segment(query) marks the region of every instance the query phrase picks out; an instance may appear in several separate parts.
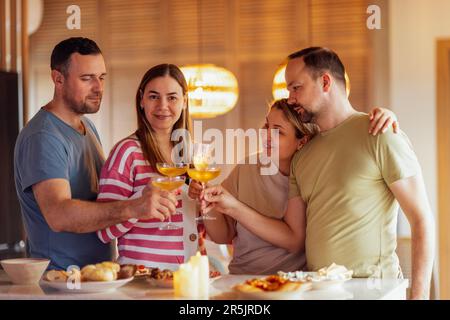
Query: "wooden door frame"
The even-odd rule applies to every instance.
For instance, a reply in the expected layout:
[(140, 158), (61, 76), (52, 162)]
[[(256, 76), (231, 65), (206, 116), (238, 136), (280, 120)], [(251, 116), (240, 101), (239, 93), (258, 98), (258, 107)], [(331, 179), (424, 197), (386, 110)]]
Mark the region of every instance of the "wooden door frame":
[(436, 112), (437, 126), (438, 186), (438, 219), (439, 241), (439, 290), (441, 299), (450, 299), (450, 234), (449, 230), (450, 222), (450, 198), (449, 194), (450, 190), (450, 89), (450, 39), (437, 39), (437, 46), (436, 75)]

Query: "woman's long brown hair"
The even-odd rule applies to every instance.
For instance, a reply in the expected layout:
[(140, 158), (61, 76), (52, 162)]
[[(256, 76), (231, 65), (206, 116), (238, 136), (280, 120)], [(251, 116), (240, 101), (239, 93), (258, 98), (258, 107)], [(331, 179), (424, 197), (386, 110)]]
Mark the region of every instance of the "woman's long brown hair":
[[(182, 89), (183, 95), (186, 99), (186, 108), (184, 108), (179, 118), (174, 125), (172, 129), (172, 132), (177, 129), (184, 129), (191, 133), (191, 125), (189, 116), (188, 95), (188, 88), (186, 80), (181, 70), (176, 65), (170, 64), (160, 64), (148, 70), (143, 77), (139, 85), (136, 95), (136, 107), (138, 128), (135, 133), (140, 142), (144, 157), (154, 169), (157, 162), (170, 162), (171, 159), (164, 159), (161, 151), (157, 143), (153, 128), (152, 128), (145, 115), (145, 111), (141, 107), (141, 100), (142, 100), (146, 85), (155, 78), (169, 76), (178, 82)], [(182, 139), (189, 139), (185, 135)], [(184, 141), (185, 143), (189, 143), (189, 141)]]

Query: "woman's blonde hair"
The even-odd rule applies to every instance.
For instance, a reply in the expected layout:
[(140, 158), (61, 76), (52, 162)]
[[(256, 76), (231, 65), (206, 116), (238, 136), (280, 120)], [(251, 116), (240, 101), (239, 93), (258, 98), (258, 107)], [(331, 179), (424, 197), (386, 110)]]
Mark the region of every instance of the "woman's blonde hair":
[(301, 121), (296, 110), (295, 110), (293, 105), (288, 104), (287, 99), (280, 99), (275, 101), (270, 104), (269, 110), (276, 109), (281, 110), (286, 118), (291, 124), (294, 128), (296, 133), (296, 138), (301, 139), (306, 136), (310, 139), (316, 135), (319, 131), (317, 126), (313, 124), (306, 124)]
[[(172, 132), (177, 129), (184, 129), (191, 134), (191, 126), (189, 114), (188, 97), (188, 88), (186, 80), (181, 70), (176, 65), (170, 64), (160, 64), (148, 70), (143, 77), (139, 85), (136, 95), (136, 107), (138, 128), (135, 133), (135, 134), (140, 142), (144, 157), (149, 162), (152, 167), (156, 167), (156, 162), (168, 162), (172, 159), (164, 159), (155, 137), (154, 131), (147, 119), (144, 110), (141, 106), (141, 103), (146, 85), (155, 78), (169, 76), (178, 82), (182, 89), (183, 95), (186, 100), (186, 106), (182, 111), (181, 115), (172, 128)], [(184, 136), (183, 139), (187, 139), (189, 137)]]

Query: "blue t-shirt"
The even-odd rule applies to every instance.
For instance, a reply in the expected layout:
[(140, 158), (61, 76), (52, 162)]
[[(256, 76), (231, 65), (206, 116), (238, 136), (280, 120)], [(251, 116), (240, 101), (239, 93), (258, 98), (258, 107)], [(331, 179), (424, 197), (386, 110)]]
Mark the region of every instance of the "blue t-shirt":
[[(70, 184), (72, 199), (95, 201), (97, 196), (96, 186), (104, 160), (98, 134), (94, 126), (86, 117), (82, 117), (82, 121), (86, 129), (86, 136), (80, 133), (50, 112), (41, 109), (29, 122), (19, 135), (16, 142), (14, 158), (14, 168), (16, 189), (20, 203), (28, 240), (29, 256), (34, 257), (51, 259), (49, 269), (66, 269), (71, 265), (83, 266), (111, 259), (111, 253), (110, 246), (101, 242), (94, 232), (81, 234), (65, 232), (54, 232), (50, 228), (39, 208), (32, 190), (32, 186), (41, 181), (58, 178), (67, 180)], [(64, 216), (64, 211), (59, 213)]]

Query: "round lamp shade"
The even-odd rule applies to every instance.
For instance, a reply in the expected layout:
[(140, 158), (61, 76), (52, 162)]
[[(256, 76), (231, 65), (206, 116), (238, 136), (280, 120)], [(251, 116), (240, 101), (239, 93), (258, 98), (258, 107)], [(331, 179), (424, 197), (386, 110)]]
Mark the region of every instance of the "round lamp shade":
[(27, 11), (28, 17), (28, 27), (27, 29), (28, 35), (32, 35), (40, 27), (43, 18), (44, 4), (43, 0), (28, 0), (28, 13)]
[(212, 118), (226, 113), (233, 109), (238, 99), (238, 83), (236, 77), (229, 70), (210, 64), (187, 65), (180, 68), (184, 75), (188, 83), (189, 109), (191, 117), (196, 118)]

